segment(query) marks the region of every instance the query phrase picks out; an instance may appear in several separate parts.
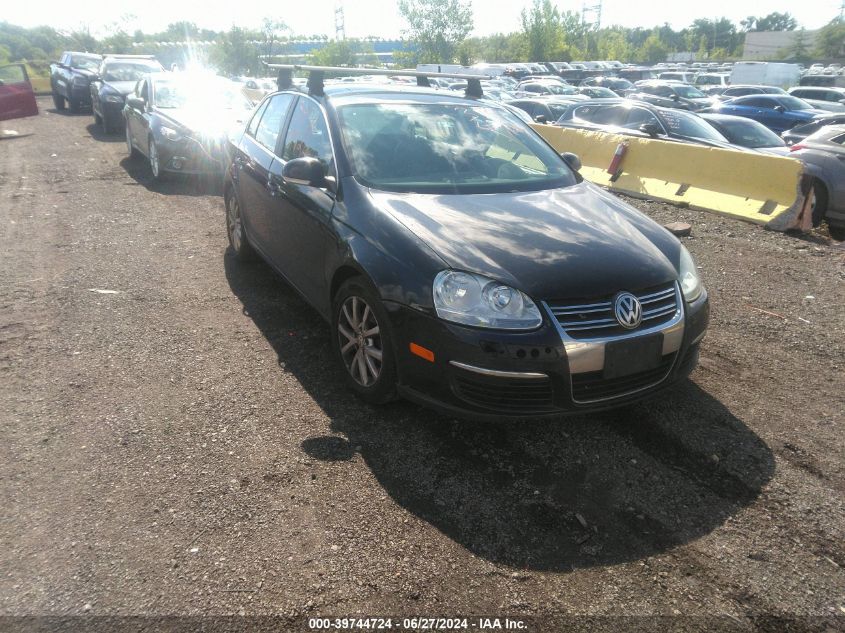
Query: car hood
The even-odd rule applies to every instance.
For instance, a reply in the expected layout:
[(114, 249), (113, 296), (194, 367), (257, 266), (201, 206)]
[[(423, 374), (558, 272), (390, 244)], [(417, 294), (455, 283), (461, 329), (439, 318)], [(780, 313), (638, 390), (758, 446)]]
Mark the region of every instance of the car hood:
[(124, 96), (125, 96), (132, 92), (137, 82), (131, 81), (106, 81), (104, 85), (116, 92)]
[(762, 153), (780, 156), (790, 156), (791, 152), (788, 146), (774, 146), (770, 147), (765, 147), (755, 148)]
[(472, 195), (404, 194), (370, 190), (370, 195), (377, 207), (389, 213), (426, 244), (452, 268), (481, 274), (516, 287), (538, 300), (598, 297), (612, 294), (622, 289), (637, 290), (665, 283), (677, 278), (676, 264), (679, 257), (679, 242), (667, 230), (615, 197), (584, 181), (568, 188), (531, 192)]
[(169, 119), (179, 126), (187, 130), (204, 134), (208, 136), (216, 136), (221, 137), (225, 136), (233, 126), (243, 122), (249, 114), (243, 110), (221, 109), (178, 108), (156, 109), (162, 117)]

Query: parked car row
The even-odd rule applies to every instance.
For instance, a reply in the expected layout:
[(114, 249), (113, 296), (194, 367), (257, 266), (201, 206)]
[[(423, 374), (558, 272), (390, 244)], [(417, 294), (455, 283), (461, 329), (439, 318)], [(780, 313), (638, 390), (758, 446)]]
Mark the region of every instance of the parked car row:
[[(617, 198), (582, 179), (577, 156), (558, 154), (505, 103), (405, 83), (377, 81), (314, 81), (307, 91), (293, 84), (269, 94), (253, 107), (236, 84), (222, 78), (160, 71), (141, 74), (125, 98), (124, 112), (128, 153), (146, 158), (154, 181), (169, 171), (194, 174), (216, 145), (225, 145), (223, 199), (231, 251), (237, 261), (260, 255), (330, 323), (334, 359), (351, 390), (369, 402), (380, 403), (401, 396), (456, 416), (479, 418), (550, 416), (621, 406), (670, 386), (694, 369), (708, 320), (708, 297), (690, 254), (669, 232)], [(101, 74), (96, 96), (120, 81)]]
[[(399, 395), (453, 415), (480, 418), (549, 416), (621, 406), (668, 386), (693, 370), (708, 321), (708, 298), (691, 257), (671, 234), (617, 198), (586, 182), (579, 174), (580, 161), (572, 154), (558, 154), (525, 122), (536, 120), (538, 104), (549, 121), (689, 142), (759, 151), (774, 139), (742, 129), (751, 119), (712, 114), (709, 121), (693, 112), (619, 97), (592, 99), (553, 79), (565, 92), (502, 101), (455, 92), (458, 77), (446, 73), (432, 77), (440, 88), (423, 88), (388, 72), (350, 70), (350, 78), (312, 81), (306, 89), (290, 81), (252, 105), (239, 84), (216, 76), (152, 71), (139, 76), (123, 107), (128, 154), (147, 161), (154, 182), (169, 173), (222, 173), (227, 236), (238, 261), (258, 256), (267, 261), (330, 323), (334, 358), (350, 388), (367, 402), (383, 403)], [(121, 92), (104, 59), (91, 96)], [(816, 203), (838, 209), (841, 190), (818, 185)], [(811, 141), (791, 155), (818, 151)], [(832, 166), (818, 162), (819, 183)], [(493, 90), (509, 84), (483, 80)], [(845, 218), (833, 210), (828, 221)]]

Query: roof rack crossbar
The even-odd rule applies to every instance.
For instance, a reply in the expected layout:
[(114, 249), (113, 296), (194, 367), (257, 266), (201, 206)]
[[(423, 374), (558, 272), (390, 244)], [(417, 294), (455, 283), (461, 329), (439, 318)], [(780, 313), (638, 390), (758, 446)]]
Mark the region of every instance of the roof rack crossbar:
[(292, 74), (295, 70), (309, 73), (308, 83), (309, 93), (315, 96), (323, 96), (324, 81), (326, 73), (353, 75), (371, 75), (416, 77), (418, 86), (431, 87), (430, 78), (441, 78), (467, 80), (466, 97), (479, 98), (483, 96), (481, 81), (493, 79), (488, 75), (463, 73), (450, 73), (384, 69), (380, 68), (359, 68), (303, 65), (295, 64), (277, 64), (262, 62), (266, 67), (277, 70), (279, 74), (277, 82), (280, 90), (289, 89), (292, 85)]

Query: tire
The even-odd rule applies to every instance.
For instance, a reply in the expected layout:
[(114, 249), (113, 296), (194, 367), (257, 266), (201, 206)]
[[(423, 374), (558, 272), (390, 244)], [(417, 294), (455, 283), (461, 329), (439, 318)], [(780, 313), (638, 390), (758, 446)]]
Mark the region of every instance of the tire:
[(244, 227), (241, 209), (239, 202), (234, 192), (229, 190), (224, 197), (224, 203), (226, 210), (226, 219), (227, 235), (232, 252), (237, 260), (243, 262), (250, 261), (255, 259), (255, 252), (250, 243)]
[(148, 160), (151, 174), (155, 182), (162, 182), (165, 178), (165, 173), (161, 168), (157, 146), (153, 137), (150, 135), (148, 142)]
[(108, 120), (105, 114), (99, 117), (102, 131), (106, 135), (110, 135), (114, 127), (110, 125)]
[(828, 204), (828, 196), (827, 189), (823, 182), (814, 178), (813, 186), (812, 223), (814, 227), (819, 227), (825, 217)]
[(355, 277), (343, 282), (334, 299), (332, 323), (332, 343), (334, 354), (349, 387), (361, 399), (371, 404), (384, 404), (396, 398), (397, 372), (388, 316), (374, 289), (361, 277)]
[(129, 160), (140, 158), (140, 153), (134, 146), (131, 140), (130, 129), (127, 121), (125, 128), (125, 134), (128, 157), (131, 159)]
[(102, 117), (95, 112), (93, 114), (96, 126), (102, 126), (103, 122), (103, 121)]
[(55, 108), (59, 111), (64, 111), (66, 106), (64, 97), (53, 92), (52, 97)]
[(834, 240), (839, 241), (845, 241), (845, 226), (832, 226), (828, 223), (828, 231), (830, 235)]

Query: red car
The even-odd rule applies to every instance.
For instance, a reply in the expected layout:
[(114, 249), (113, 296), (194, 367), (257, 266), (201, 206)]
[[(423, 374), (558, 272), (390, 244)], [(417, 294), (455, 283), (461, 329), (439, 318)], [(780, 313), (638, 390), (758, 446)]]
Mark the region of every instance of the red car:
[(0, 121), (38, 115), (38, 110), (33, 89), (30, 83), (26, 69), (23, 64), (0, 65)]

